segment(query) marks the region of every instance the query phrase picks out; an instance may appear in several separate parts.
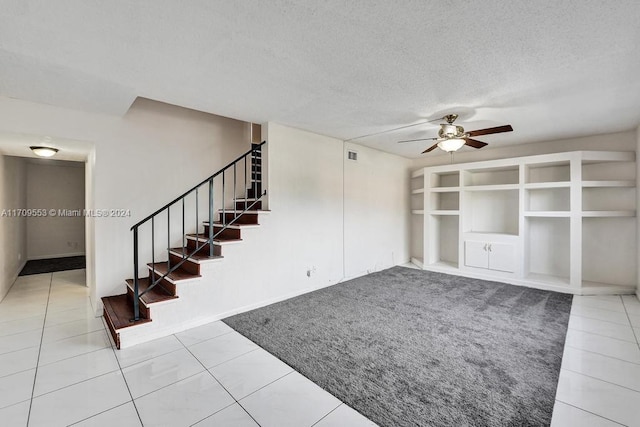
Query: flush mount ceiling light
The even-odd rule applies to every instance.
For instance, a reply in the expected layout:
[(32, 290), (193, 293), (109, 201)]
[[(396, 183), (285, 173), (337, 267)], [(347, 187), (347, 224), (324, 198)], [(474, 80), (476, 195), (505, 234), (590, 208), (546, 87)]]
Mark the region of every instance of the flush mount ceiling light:
[(35, 154), (40, 157), (50, 157), (56, 154), (59, 150), (55, 148), (44, 146), (30, 146), (30, 148), (34, 153)]

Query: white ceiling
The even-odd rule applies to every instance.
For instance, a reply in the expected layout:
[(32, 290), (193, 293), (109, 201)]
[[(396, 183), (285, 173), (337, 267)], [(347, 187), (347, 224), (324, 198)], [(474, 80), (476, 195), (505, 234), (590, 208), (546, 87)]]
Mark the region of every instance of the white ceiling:
[(60, 151), (55, 155), (55, 160), (62, 161), (83, 162), (87, 160), (89, 153), (93, 147), (87, 142), (58, 138), (54, 138), (25, 134), (18, 134), (7, 132), (0, 132), (0, 154), (13, 156), (30, 158), (34, 160), (38, 159), (43, 162), (53, 162), (54, 159), (37, 157), (30, 149), (29, 146), (47, 146), (56, 148)]
[[(257, 123), (272, 121), (347, 140), (455, 112), (467, 130), (512, 123), (515, 132), (479, 138), (495, 146), (627, 130), (639, 125), (640, 117), (640, 3), (636, 0), (436, 1), (414, 0), (243, 1), (181, 0), (98, 1), (0, 0), (0, 95), (84, 110), (123, 115), (137, 96)], [(416, 157), (429, 143), (395, 144), (398, 139), (435, 136), (437, 123), (354, 141), (409, 157)]]

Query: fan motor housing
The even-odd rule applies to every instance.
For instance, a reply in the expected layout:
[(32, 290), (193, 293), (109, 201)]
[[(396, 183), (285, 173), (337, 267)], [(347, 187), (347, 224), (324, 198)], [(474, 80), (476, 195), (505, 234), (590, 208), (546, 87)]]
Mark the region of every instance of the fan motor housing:
[(464, 133), (464, 129), (460, 126), (453, 125), (449, 124), (442, 124), (438, 134), (440, 138), (450, 138), (461, 137)]

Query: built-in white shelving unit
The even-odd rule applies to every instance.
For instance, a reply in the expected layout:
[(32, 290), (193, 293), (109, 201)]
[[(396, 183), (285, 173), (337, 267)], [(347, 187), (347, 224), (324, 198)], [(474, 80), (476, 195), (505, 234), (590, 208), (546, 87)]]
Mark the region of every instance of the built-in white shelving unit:
[(412, 174), (412, 212), (419, 215), (412, 215), (412, 261), (424, 269), (480, 278), (499, 280), (511, 283), (578, 294), (631, 293), (635, 292), (637, 255), (636, 240), (636, 181), (635, 152), (575, 151), (561, 153), (421, 168)]

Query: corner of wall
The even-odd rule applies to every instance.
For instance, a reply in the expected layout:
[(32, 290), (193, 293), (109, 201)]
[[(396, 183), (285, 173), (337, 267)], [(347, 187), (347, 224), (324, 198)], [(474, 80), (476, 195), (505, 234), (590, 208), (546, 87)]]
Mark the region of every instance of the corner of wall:
[(636, 290), (636, 295), (640, 300), (640, 223), (638, 213), (640, 213), (640, 161), (639, 157), (640, 151), (640, 124), (636, 129), (636, 218), (637, 240), (637, 254), (636, 258), (637, 266), (637, 274), (636, 281), (637, 285)]

